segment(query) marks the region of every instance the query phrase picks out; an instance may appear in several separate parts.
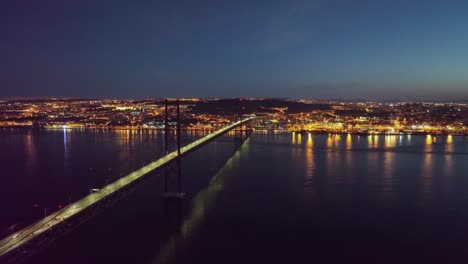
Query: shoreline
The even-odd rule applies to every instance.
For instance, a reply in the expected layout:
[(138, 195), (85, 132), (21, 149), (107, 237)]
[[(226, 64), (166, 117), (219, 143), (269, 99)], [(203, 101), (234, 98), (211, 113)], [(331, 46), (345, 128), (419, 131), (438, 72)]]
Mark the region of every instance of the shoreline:
[(290, 133), (305, 134), (329, 134), (342, 135), (346, 135), (371, 136), (397, 136), (416, 135), (420, 135), (427, 136), (425, 135), (436, 136), (468, 136), (468, 132), (462, 133), (464, 132), (455, 132), (451, 133), (443, 132), (436, 132), (422, 131), (408, 132), (408, 131), (396, 133), (378, 132), (340, 132), (335, 131), (331, 132), (325, 131), (293, 131)]
[[(350, 132), (339, 131), (311, 130), (291, 130), (285, 129), (281, 130), (269, 129), (254, 129), (255, 131), (262, 132), (287, 133), (306, 134), (320, 134), (343, 135), (373, 136), (392, 136), (415, 135), (445, 136), (468, 136), (468, 132), (455, 132), (449, 133), (445, 131), (436, 132), (432, 131), (408, 131), (396, 133), (380, 132), (360, 132), (356, 131)], [(111, 131), (115, 130), (119, 131), (124, 130), (131, 130), (164, 131), (164, 128), (138, 127), (44, 127), (22, 126), (0, 126), (0, 129), (14, 129), (37, 130), (96, 130)], [(181, 128), (182, 131), (198, 131), (213, 132), (219, 129), (193, 129)]]

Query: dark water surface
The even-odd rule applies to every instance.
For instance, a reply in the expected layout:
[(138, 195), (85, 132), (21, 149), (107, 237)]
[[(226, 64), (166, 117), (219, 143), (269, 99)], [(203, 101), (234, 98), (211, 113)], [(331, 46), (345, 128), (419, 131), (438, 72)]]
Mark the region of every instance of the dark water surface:
[[(339, 262), (382, 263), (436, 262), (465, 263), (468, 258), (468, 139), (463, 137), (314, 135), (266, 134), (256, 133), (238, 149), (230, 136), (226, 136), (189, 155), (183, 162), (183, 175), (187, 198), (180, 202), (165, 203), (161, 198), (162, 176), (156, 175), (131, 194), (31, 258), (27, 263), (250, 263), (254, 262), (321, 263)], [(43, 205), (66, 203), (69, 196), (75, 199), (85, 194), (90, 186), (99, 186), (162, 155), (162, 134), (148, 132), (118, 131), (54, 131), (37, 133), (29, 131), (2, 131), (0, 140), (2, 181), (0, 205), (3, 209), (1, 225), (3, 231), (13, 223), (31, 219), (30, 210), (40, 217)], [(185, 135), (185, 142), (203, 135)]]

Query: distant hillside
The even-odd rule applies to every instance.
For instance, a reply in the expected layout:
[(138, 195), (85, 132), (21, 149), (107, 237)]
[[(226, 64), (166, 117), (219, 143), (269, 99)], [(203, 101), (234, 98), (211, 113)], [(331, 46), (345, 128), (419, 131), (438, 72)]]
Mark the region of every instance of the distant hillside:
[(230, 99), (220, 99), (222, 100), (198, 102), (191, 110), (195, 113), (220, 114), (228, 115), (239, 114), (244, 114), (276, 112), (279, 111), (272, 108), (287, 108), (286, 113), (292, 114), (304, 112), (309, 112), (315, 110), (330, 110), (331, 108), (329, 104), (320, 103), (314, 104), (308, 104), (297, 102), (274, 99), (252, 100)]
[(13, 99), (7, 100), (3, 103), (11, 104), (18, 103), (37, 103), (54, 102), (72, 102), (89, 101), (93, 101), (93, 99), (69, 99), (63, 98), (65, 99)]

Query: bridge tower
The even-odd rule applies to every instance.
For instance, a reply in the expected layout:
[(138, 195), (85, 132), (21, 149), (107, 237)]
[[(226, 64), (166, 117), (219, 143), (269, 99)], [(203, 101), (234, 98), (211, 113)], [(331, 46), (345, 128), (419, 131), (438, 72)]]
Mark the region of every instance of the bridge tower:
[[(237, 122), (242, 120), (245, 107), (244, 107), (242, 98), (238, 98), (240, 99), (236, 100), (234, 111), (234, 122)], [(244, 138), (244, 132), (242, 127), (243, 125), (242, 124), (240, 125), (234, 129), (234, 140), (237, 144), (241, 144), (246, 138), (245, 136)]]
[(181, 146), (180, 134), (180, 110), (179, 99), (170, 101), (165, 98), (165, 120), (164, 118), (165, 131), (164, 146), (166, 155), (173, 151), (177, 151), (177, 155), (176, 159), (165, 167), (164, 184), (164, 190), (163, 197), (168, 198), (183, 198), (184, 196), (182, 185), (181, 159), (182, 159), (180, 150)]
[[(254, 128), (254, 124), (255, 124), (254, 120), (251, 120), (251, 121), (243, 123), (234, 129), (234, 141), (239, 144), (241, 144), (249, 137), (252, 132)], [(236, 105), (235, 110), (238, 113), (234, 113), (234, 122), (242, 121), (241, 120), (245, 118), (244, 114), (246, 111), (245, 102), (246, 101), (241, 98), (237, 101)]]

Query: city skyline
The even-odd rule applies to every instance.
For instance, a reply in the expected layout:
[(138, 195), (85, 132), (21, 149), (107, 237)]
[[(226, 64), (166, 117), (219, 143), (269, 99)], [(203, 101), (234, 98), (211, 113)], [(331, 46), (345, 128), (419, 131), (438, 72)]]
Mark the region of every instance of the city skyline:
[(0, 54), (5, 60), (0, 69), (0, 98), (44, 97), (102, 98), (193, 97), (263, 97), (366, 100), (466, 100), (468, 96), (468, 80), (465, 75), (468, 38), (466, 13), (468, 4), (461, 1), (425, 1), (423, 5), (417, 2), (391, 1), (355, 1), (351, 4), (344, 1), (275, 1), (267, 3), (256, 1), (229, 3), (206, 1), (193, 3), (140, 1), (136, 4), (123, 1), (82, 1), (78, 3), (67, 3), (49, 0), (35, 3), (21, 3), (16, 1), (4, 4), (1, 13), (2, 42), (0, 46)]
[[(466, 103), (376, 102), (357, 102), (302, 100), (260, 99), (187, 99), (180, 99), (180, 116), (185, 121), (181, 123), (181, 128), (189, 130), (216, 130), (235, 121), (240, 117), (259, 117), (255, 125), (255, 129), (273, 131), (304, 131), (322, 133), (338, 133), (371, 135), (382, 134), (387, 135), (420, 134), (467, 135), (466, 126), (468, 122), (468, 109)], [(14, 127), (64, 129), (164, 129), (165, 108), (166, 102), (176, 102), (176, 100), (148, 99), (144, 100), (93, 100), (72, 99), (68, 100), (16, 100), (0, 102), (0, 127)]]

